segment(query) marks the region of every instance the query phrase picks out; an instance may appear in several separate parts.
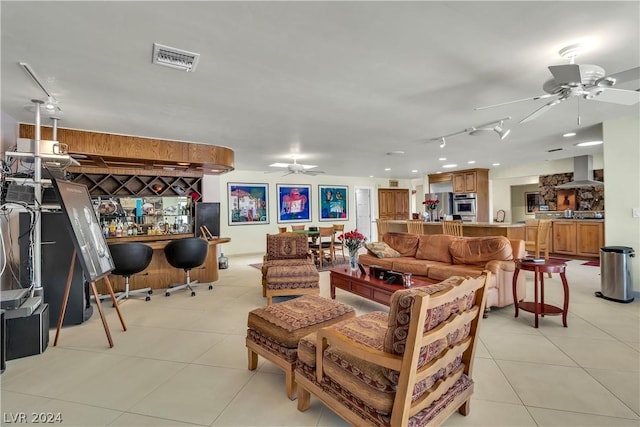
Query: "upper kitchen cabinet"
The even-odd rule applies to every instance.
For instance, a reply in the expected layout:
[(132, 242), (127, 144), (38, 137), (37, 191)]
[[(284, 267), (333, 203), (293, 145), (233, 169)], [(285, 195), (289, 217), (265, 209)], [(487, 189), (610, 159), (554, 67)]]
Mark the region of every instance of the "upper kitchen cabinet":
[(472, 170), (468, 170), (455, 172), (452, 174), (453, 180), (453, 185), (454, 193), (479, 193), (484, 191), (488, 192), (488, 169), (474, 169)]

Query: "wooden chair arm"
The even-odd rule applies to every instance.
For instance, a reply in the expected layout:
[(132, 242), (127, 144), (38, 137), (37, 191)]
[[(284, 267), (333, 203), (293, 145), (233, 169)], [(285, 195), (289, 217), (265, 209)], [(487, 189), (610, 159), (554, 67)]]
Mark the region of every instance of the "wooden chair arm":
[(399, 371), (401, 369), (402, 359), (402, 355), (395, 355), (371, 348), (356, 341), (341, 333), (333, 327), (330, 326), (320, 329), (317, 334), (316, 349), (316, 375), (317, 381), (321, 381), (323, 377), (323, 356), (324, 352), (329, 345), (340, 350), (348, 353), (356, 357), (383, 367)]

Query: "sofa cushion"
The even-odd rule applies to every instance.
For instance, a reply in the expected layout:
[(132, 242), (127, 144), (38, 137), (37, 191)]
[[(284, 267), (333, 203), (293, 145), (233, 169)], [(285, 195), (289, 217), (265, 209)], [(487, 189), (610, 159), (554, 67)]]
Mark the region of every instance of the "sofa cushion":
[(364, 265), (369, 266), (375, 265), (381, 267), (385, 269), (392, 269), (393, 261), (397, 258), (379, 258), (376, 256), (369, 253), (364, 254), (359, 254), (358, 262)]
[(437, 281), (444, 280), (452, 276), (460, 276), (467, 277), (465, 276), (476, 277), (482, 275), (483, 268), (469, 265), (460, 265), (440, 264), (438, 265), (431, 265), (429, 268), (427, 278)]
[(463, 264), (479, 266), (483, 266), (490, 260), (512, 260), (512, 247), (508, 238), (503, 236), (489, 236), (487, 237), (457, 237), (449, 244), (449, 251), (453, 260), (453, 264)]
[(390, 247), (387, 243), (381, 242), (371, 242), (364, 245), (366, 249), (375, 255), (379, 258), (388, 258), (399, 257), (400, 253), (394, 249)]
[(430, 260), (443, 262), (451, 264), (452, 260), (449, 250), (449, 245), (455, 238), (455, 236), (442, 234), (435, 234), (433, 235), (422, 235), (419, 237), (419, 241), (415, 257), (422, 260)]
[(405, 256), (414, 257), (416, 253), (417, 248), (420, 235), (415, 234), (405, 233), (387, 232), (382, 237), (382, 241), (386, 243), (401, 254), (401, 256)]
[(417, 260), (412, 257), (402, 257), (393, 259), (392, 270), (399, 272), (422, 276), (426, 277), (428, 270), (428, 263), (422, 260)]

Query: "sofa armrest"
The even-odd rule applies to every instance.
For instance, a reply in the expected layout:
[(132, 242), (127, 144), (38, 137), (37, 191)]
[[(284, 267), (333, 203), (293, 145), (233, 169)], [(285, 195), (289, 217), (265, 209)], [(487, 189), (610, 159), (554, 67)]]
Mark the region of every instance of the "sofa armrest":
[(520, 259), (525, 257), (526, 255), (525, 245), (525, 241), (520, 239), (509, 239), (512, 247), (512, 253), (513, 259)]
[[(497, 306), (502, 307), (513, 304), (513, 280), (515, 269), (515, 262), (512, 260), (503, 261), (497, 260), (488, 261), (484, 268), (492, 273), (492, 278), (491, 283), (486, 286), (489, 288), (497, 287), (498, 301)], [(524, 274), (520, 273), (518, 277), (517, 282), (517, 292), (520, 300), (525, 298), (526, 291)]]

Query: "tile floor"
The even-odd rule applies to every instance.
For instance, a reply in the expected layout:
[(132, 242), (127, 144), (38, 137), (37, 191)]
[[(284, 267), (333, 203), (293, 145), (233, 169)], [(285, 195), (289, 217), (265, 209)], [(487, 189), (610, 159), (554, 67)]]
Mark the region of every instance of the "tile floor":
[[(43, 354), (9, 361), (5, 372), (0, 376), (2, 425), (15, 424), (11, 417), (19, 413), (61, 413), (62, 425), (73, 426), (289, 426), (341, 426), (346, 424), (315, 399), (307, 412), (297, 412), (296, 403), (286, 399), (283, 373), (261, 358), (257, 371), (247, 371), (247, 355), (244, 341), (247, 312), (266, 303), (261, 295), (260, 272), (247, 264), (260, 262), (261, 255), (230, 256), (230, 269), (222, 271), (213, 291), (200, 288), (195, 298), (182, 291), (169, 297), (157, 292), (150, 302), (131, 300), (120, 305), (129, 330), (122, 332), (113, 308), (105, 306), (115, 345), (110, 350), (97, 312), (83, 325), (63, 328), (57, 348), (50, 346)], [(453, 415), (444, 425), (451, 426), (640, 426), (640, 303), (620, 304), (595, 298), (592, 293), (599, 289), (599, 267), (582, 266), (582, 261), (570, 261), (567, 274), (571, 291), (568, 328), (562, 328), (559, 316), (542, 318), (539, 329), (533, 329), (533, 314), (523, 313), (517, 319), (513, 317), (513, 308), (493, 309), (488, 319), (482, 321), (474, 369), (476, 387), (469, 416)], [(339, 290), (336, 299), (354, 306), (361, 313), (386, 308)], [(546, 281), (546, 300), (557, 303), (561, 301), (559, 278)], [(321, 272), (321, 294), (328, 297), (328, 275)]]

